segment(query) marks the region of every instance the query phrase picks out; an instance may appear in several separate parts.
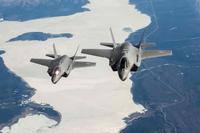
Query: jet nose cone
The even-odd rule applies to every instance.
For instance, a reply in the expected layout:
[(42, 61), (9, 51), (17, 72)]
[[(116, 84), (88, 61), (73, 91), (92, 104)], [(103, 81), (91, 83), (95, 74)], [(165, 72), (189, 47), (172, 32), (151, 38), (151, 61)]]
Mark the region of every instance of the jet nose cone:
[(128, 77), (124, 74), (119, 74), (119, 78), (123, 81), (125, 81), (127, 78)]
[(57, 81), (53, 81), (52, 79), (52, 83), (55, 84), (57, 83)]
[(122, 71), (118, 71), (119, 78), (123, 81), (125, 81), (127, 79), (128, 75), (128, 71), (124, 70), (120, 70)]
[(123, 81), (125, 81), (127, 78), (127, 76), (123, 76), (121, 79)]
[(56, 84), (58, 81), (56, 77), (57, 76), (52, 76), (51, 80), (53, 84)]
[(53, 84), (56, 84), (57, 83), (55, 79), (54, 80), (53, 76), (51, 80)]

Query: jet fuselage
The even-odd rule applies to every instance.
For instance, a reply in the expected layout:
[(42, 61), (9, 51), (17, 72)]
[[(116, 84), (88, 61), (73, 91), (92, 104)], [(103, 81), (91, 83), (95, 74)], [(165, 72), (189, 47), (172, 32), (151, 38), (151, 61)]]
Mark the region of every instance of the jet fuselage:
[(48, 74), (51, 76), (51, 80), (55, 85), (61, 78), (62, 77), (67, 77), (69, 75), (72, 68), (72, 60), (66, 55), (64, 55), (54, 60), (54, 62), (52, 62), (51, 66), (48, 70)]
[(140, 66), (141, 62), (141, 54), (138, 53), (141, 51), (130, 43), (128, 42), (126, 42), (118, 46), (114, 49), (113, 50), (110, 60), (110, 65), (113, 70), (114, 71), (118, 71), (118, 74), (120, 78), (122, 81), (126, 80), (130, 71), (136, 71), (139, 66)]

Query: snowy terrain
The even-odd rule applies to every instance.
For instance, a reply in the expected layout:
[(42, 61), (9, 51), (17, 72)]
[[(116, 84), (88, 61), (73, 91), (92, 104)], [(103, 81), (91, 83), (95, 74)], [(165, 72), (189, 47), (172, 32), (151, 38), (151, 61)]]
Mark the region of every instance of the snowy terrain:
[[(126, 26), (135, 31), (149, 25), (150, 21), (150, 17), (146, 16), (135, 9), (133, 5), (129, 5), (127, 0), (93, 0), (85, 7), (92, 10), (68, 16), (40, 19), (23, 22), (9, 22), (5, 21), (0, 23), (0, 45), (2, 49), (6, 51), (3, 58), (7, 67), (25, 80), (29, 85), (38, 90), (31, 100), (40, 103), (48, 103), (61, 113), (62, 117), (61, 123), (58, 126), (52, 127), (55, 122), (42, 115), (34, 115), (23, 118), (9, 129), (6, 126), (1, 132), (27, 132), (27, 128), (31, 132), (75, 133), (79, 132), (84, 133), (103, 133), (108, 132), (113, 133), (118, 132), (126, 125), (122, 119), (135, 112), (143, 112), (144, 108), (140, 105), (135, 104), (132, 100), (131, 89), (132, 81), (128, 79), (124, 82), (119, 80), (117, 73), (113, 73), (111, 69), (108, 65), (108, 61), (105, 59), (88, 56), (87, 60), (97, 62), (97, 66), (93, 68), (74, 70), (67, 79), (63, 78), (55, 85), (51, 83), (50, 78), (46, 72), (47, 68), (29, 62), (30, 58), (47, 58), (43, 55), (52, 51), (52, 43), (55, 43), (57, 47), (58, 53), (62, 54), (73, 55), (78, 45), (82, 48), (105, 48), (98, 45), (101, 42), (112, 41), (108, 30), (110, 26), (112, 26), (117, 42), (122, 42), (128, 37), (128, 33), (123, 30)], [(21, 41), (4, 43), (14, 37), (27, 32), (42, 32), (58, 34), (61, 33), (71, 33), (74, 38), (66, 39), (64, 38), (50, 39), (44, 42), (34, 41)]]

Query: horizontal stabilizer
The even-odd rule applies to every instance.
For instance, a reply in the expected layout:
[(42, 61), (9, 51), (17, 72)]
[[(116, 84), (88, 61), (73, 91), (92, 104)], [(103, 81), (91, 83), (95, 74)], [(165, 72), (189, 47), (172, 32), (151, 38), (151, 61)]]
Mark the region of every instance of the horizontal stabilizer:
[(143, 51), (142, 58), (143, 59), (155, 58), (160, 57), (167, 56), (171, 56), (172, 55), (172, 51), (170, 50), (149, 50), (147, 51)]
[[(84, 56), (77, 56), (76, 55), (75, 60), (84, 59), (88, 57)], [(70, 58), (73, 60), (74, 58), (74, 56)]]
[[(55, 55), (53, 54), (46, 54), (47, 57), (55, 58)], [(57, 55), (57, 57), (60, 57), (60, 55)]]
[[(101, 43), (100, 44), (100, 45), (112, 48), (114, 48), (114, 44), (112, 43), (103, 42)], [(119, 45), (118, 42), (117, 45)]]
[(81, 53), (92, 55), (102, 57), (110, 59), (109, 58), (111, 57), (112, 51), (111, 49), (82, 49)]
[(152, 42), (148, 43), (142, 43), (141, 48), (142, 46), (142, 49), (154, 47), (156, 46), (156, 43), (150, 43)]
[(72, 68), (74, 68), (72, 69), (76, 68), (89, 67), (96, 66), (96, 63), (92, 62), (76, 62), (76, 60), (73, 64)]
[(50, 67), (52, 60), (44, 59), (31, 59), (30, 62), (34, 63), (45, 66)]

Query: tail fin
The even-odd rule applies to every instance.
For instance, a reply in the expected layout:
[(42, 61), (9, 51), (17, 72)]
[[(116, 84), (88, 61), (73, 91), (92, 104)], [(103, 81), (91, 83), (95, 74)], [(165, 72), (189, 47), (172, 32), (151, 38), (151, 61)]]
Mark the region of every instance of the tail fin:
[(78, 46), (76, 51), (73, 57), (72, 58), (72, 65), (76, 59), (76, 56), (80, 46)]
[(75, 63), (77, 53), (79, 49), (79, 46), (78, 46), (76, 51), (74, 55), (74, 56), (71, 57), (72, 61), (69, 68), (72, 68)]
[(53, 45), (54, 57), (54, 58), (58, 58), (58, 56), (55, 45), (54, 43)]
[(110, 31), (113, 43), (115, 49), (115, 46), (116, 48), (118, 44), (116, 43), (112, 29), (111, 27), (110, 30)]

